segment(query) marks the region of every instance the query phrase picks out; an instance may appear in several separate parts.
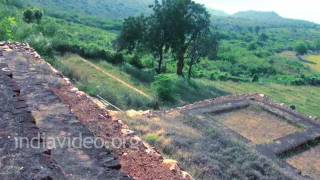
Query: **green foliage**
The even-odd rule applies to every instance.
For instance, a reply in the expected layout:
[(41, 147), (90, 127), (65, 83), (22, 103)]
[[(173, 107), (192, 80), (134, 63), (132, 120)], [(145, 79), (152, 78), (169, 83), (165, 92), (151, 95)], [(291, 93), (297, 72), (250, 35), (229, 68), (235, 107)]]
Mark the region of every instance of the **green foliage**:
[(136, 79), (143, 83), (151, 83), (155, 80), (155, 76), (156, 74), (154, 70), (146, 69), (148, 70), (142, 69), (138, 69), (135, 67), (129, 64), (125, 64), (121, 67), (122, 69), (122, 70), (130, 75)]
[(158, 75), (156, 78), (155, 82), (152, 85), (156, 92), (159, 98), (164, 101), (172, 102), (176, 101), (176, 97), (175, 92), (176, 91), (175, 82), (177, 80), (175, 76), (163, 75)]
[(307, 45), (305, 43), (301, 42), (300, 42), (298, 43), (297, 43), (295, 47), (295, 51), (300, 55), (303, 55), (307, 53), (308, 49)]
[(320, 40), (317, 40), (315, 43), (315, 48), (316, 50), (320, 50)]
[(26, 9), (23, 13), (23, 20), (27, 23), (32, 23), (37, 22), (35, 23), (40, 23), (41, 20), (43, 16), (43, 12), (39, 9), (35, 8), (30, 8)]
[(152, 145), (156, 145), (154, 144), (157, 143), (159, 140), (159, 136), (155, 134), (149, 134), (147, 135), (146, 135), (144, 139), (150, 144)]
[(67, 14), (71, 14), (75, 17), (84, 16), (92, 16), (105, 19), (121, 19), (126, 18), (130, 16), (136, 16), (142, 13), (147, 13), (151, 10), (147, 7), (155, 1), (151, 0), (116, 0), (109, 1), (101, 0), (67, 0), (63, 1), (57, 0), (47, 0), (43, 1), (35, 0), (23, 0), (24, 4), (28, 4), (32, 6), (40, 7), (46, 10), (50, 14), (54, 13), (62, 15)]
[(135, 55), (131, 58), (130, 59), (129, 63), (139, 69), (142, 69), (144, 67), (141, 61), (139, 56)]
[(4, 19), (0, 20), (0, 40), (13, 40), (14, 38), (14, 33), (16, 30), (17, 22), (15, 18), (13, 17), (5, 17)]
[[(177, 61), (177, 74), (182, 75), (185, 62), (185, 56), (188, 52), (190, 59), (189, 77), (191, 74), (192, 65), (196, 63), (200, 58), (208, 54), (208, 51), (201, 50), (206, 46), (198, 46), (197, 44), (201, 44), (201, 40), (208, 40), (208, 35), (205, 39), (201, 36), (208, 34), (210, 31), (209, 27), (210, 23), (209, 14), (203, 5), (198, 4), (191, 0), (178, 1), (172, 0), (167, 0), (160, 3), (156, 0), (153, 9), (153, 14), (146, 18), (144, 16), (132, 17), (125, 19), (121, 33), (117, 41), (119, 51), (120, 50), (126, 50), (131, 53), (134, 50), (138, 51), (141, 50), (152, 53), (154, 57), (158, 57), (158, 73), (161, 73), (164, 53), (170, 49), (173, 57), (175, 57)], [(207, 54), (201, 53), (197, 52), (204, 52)]]
[(144, 36), (146, 29), (146, 20), (144, 16), (139, 16), (137, 17), (130, 17), (124, 20), (124, 21), (121, 33), (117, 41), (117, 49), (120, 51), (124, 50), (128, 50), (130, 54), (131, 52), (137, 48), (139, 48), (143, 42)]

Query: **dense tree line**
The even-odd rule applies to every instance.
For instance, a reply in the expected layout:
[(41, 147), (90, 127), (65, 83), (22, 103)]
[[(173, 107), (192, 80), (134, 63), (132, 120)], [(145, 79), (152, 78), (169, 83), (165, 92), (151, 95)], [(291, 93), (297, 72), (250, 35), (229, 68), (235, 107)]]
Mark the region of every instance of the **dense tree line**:
[[(210, 16), (205, 7), (191, 0), (163, 0), (160, 2), (156, 0), (154, 5), (152, 6), (153, 12), (150, 16), (146, 17), (145, 16), (131, 17), (125, 19), (121, 33), (118, 39), (118, 50), (125, 50), (130, 53), (143, 51), (150, 53), (157, 59), (158, 63), (157, 73), (161, 73), (163, 64), (164, 54), (169, 52), (176, 61), (176, 73), (182, 76), (185, 64), (189, 64), (189, 77), (191, 76), (192, 66), (197, 63), (200, 59), (209, 55), (211, 50), (217, 50), (217, 40), (210, 30)], [(188, 63), (186, 60), (187, 57)]]

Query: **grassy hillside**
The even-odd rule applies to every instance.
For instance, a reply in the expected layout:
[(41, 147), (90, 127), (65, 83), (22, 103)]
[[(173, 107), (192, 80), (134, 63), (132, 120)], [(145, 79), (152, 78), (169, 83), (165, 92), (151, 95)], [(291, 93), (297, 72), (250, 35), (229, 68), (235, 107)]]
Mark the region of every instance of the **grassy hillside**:
[(114, 0), (110, 1), (100, 0), (44, 0), (46, 1), (38, 0), (26, 0), (22, 2), (30, 6), (38, 6), (44, 8), (48, 13), (53, 14), (58, 14), (56, 13), (65, 14), (69, 14), (71, 13), (79, 16), (80, 15), (94, 16), (96, 17), (108, 19), (121, 19), (126, 17), (139, 15), (142, 13), (148, 13), (149, 9), (148, 6), (153, 3), (153, 0)]
[(305, 59), (308, 61), (310, 61), (305, 63), (309, 66), (309, 67), (315, 71), (320, 72), (320, 55), (308, 55), (310, 56), (306, 56)]
[[(113, 65), (104, 61), (91, 61), (91, 63), (95, 65), (88, 64), (87, 60), (77, 55), (69, 54), (50, 61), (50, 62), (67, 76), (72, 79), (78, 88), (93, 96), (100, 95), (117, 106), (123, 109), (129, 109), (133, 108), (138, 109), (144, 109), (153, 108), (158, 100), (156, 94), (158, 93), (152, 83), (145, 83), (141, 81), (140, 76), (135, 73), (140, 73), (136, 68), (129, 65)], [(223, 95), (226, 93), (217, 89), (213, 85), (208, 85), (200, 81), (188, 81), (182, 78), (179, 78), (172, 74), (170, 81), (170, 84), (174, 87), (167, 87), (171, 92), (175, 99), (175, 102), (160, 102), (161, 107), (166, 107), (179, 106), (198, 101)], [(155, 76), (153, 73), (146, 73), (145, 76)], [(95, 68), (94, 65), (99, 67), (99, 69)]]
[[(51, 61), (63, 65), (62, 70), (66, 70), (66, 74), (74, 78), (80, 88), (93, 95), (102, 94), (111, 101), (124, 108), (145, 108), (153, 106), (154, 101), (158, 101), (159, 94), (169, 97), (170, 101), (160, 99), (160, 105), (166, 107), (177, 106), (200, 100), (230, 93), (239, 93), (260, 91), (265, 92), (264, 87), (270, 88), (270, 96), (277, 101), (298, 105), (298, 109), (305, 114), (319, 115), (316, 110), (310, 96), (316, 94), (317, 88), (306, 86), (285, 86), (279, 84), (293, 84), (300, 85), (317, 82), (316, 69), (310, 69), (308, 65), (295, 57), (284, 56), (278, 55), (285, 50), (294, 51), (297, 43), (302, 42), (311, 50), (319, 47), (316, 43), (320, 36), (320, 30), (316, 24), (292, 20), (286, 20), (292, 24), (271, 24), (265, 23), (261, 20), (248, 20), (244, 18), (212, 16), (212, 25), (215, 29), (220, 41), (218, 56), (212, 59), (204, 59), (195, 66), (192, 74), (197, 80), (190, 81), (174, 76), (176, 63), (173, 57), (166, 55), (165, 62), (166, 69), (163, 76), (157, 76), (154, 69), (156, 65), (155, 59), (148, 54), (133, 56), (115, 53), (112, 42), (118, 35), (121, 25), (121, 21), (105, 20), (103, 15), (97, 15), (101, 18), (94, 18), (94, 14), (89, 14), (90, 6), (86, 7), (79, 3), (73, 5), (88, 11), (74, 17), (72, 12), (66, 11), (58, 16), (52, 14), (59, 14), (63, 8), (71, 6), (73, 1), (69, 0), (58, 6), (58, 1), (32, 1), (47, 10), (43, 19), (39, 24), (27, 24), (22, 19), (23, 8), (15, 3), (5, 4), (2, 1), (0, 23), (2, 29), (6, 29), (4, 37), (1, 33), (1, 40), (13, 40), (29, 42), (41, 55), (48, 56), (52, 58), (57, 55), (61, 57), (61, 61)], [(107, 77), (96, 69), (90, 68), (79, 60), (80, 56), (66, 56), (62, 54), (71, 52), (80, 55), (85, 58), (89, 59), (101, 68), (155, 98), (147, 100), (124, 86)], [(279, 93), (289, 89), (292, 93), (285, 99), (281, 99), (288, 96)], [(228, 84), (239, 87), (239, 91), (228, 88)], [(99, 1), (85, 1), (93, 5)], [(167, 91), (163, 91), (159, 86), (165, 86)], [(261, 83), (250, 83), (253, 79)], [(302, 97), (297, 99), (294, 93)], [(302, 88), (306, 91), (298, 91)]]
[(260, 93), (264, 94), (268, 96), (273, 100), (279, 103), (283, 103), (288, 106), (295, 105), (297, 109), (297, 111), (307, 116), (311, 115), (312, 116), (320, 117), (319, 105), (320, 99), (320, 87), (300, 86), (299, 87), (295, 86), (287, 86), (276, 84), (265, 84), (247, 83), (225, 82), (211, 82), (217, 88), (233, 94), (254, 93)]
[[(193, 85), (199, 87), (194, 89), (185, 82), (181, 80), (176, 82), (176, 89), (172, 92), (181, 99), (170, 106), (177, 106), (204, 99), (223, 95), (232, 94), (259, 93), (265, 94), (278, 103), (283, 103), (288, 106), (295, 105), (298, 111), (305, 115), (310, 116), (308, 115), (320, 117), (320, 113), (318, 105), (320, 101), (320, 87), (300, 86), (289, 86), (276, 84), (246, 83), (200, 80), (193, 80)], [(149, 99), (106, 75), (98, 71), (83, 61), (84, 59), (76, 55), (67, 55), (60, 58), (63, 66), (58, 66), (65, 74), (74, 80), (79, 88), (94, 96), (99, 94), (118, 106), (124, 109), (137, 108), (151, 108), (155, 99)], [(143, 83), (138, 79), (129, 74), (124, 71), (123, 67), (113, 65), (102, 61), (93, 63), (99, 66), (105, 71), (121, 79), (121, 80), (130, 84), (154, 98), (156, 97), (156, 91), (147, 83)]]

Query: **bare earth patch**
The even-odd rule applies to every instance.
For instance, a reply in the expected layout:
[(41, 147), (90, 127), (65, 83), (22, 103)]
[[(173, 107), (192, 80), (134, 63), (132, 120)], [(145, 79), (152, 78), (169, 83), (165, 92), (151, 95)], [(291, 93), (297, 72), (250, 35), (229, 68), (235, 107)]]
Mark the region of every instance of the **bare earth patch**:
[(320, 145), (318, 145), (318, 146), (307, 151), (301, 154), (300, 154), (288, 159), (287, 162), (289, 164), (297, 169), (301, 170), (303, 175), (305, 175), (310, 176), (310, 177), (315, 179), (319, 179), (320, 175)]
[(217, 116), (217, 118), (223, 120), (223, 124), (234, 131), (238, 133), (242, 136), (249, 140), (254, 144), (267, 144), (272, 142), (277, 139), (296, 132), (300, 130), (296, 127), (291, 125), (286, 122), (278, 117), (267, 112), (262, 110), (257, 110), (253, 108), (249, 108), (222, 114)]

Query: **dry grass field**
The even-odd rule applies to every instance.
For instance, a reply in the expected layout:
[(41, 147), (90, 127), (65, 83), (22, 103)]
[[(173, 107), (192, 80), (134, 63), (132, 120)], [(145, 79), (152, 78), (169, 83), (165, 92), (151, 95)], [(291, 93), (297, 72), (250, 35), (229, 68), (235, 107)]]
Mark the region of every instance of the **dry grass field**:
[(231, 112), (225, 113), (220, 114), (215, 116), (215, 118), (221, 120), (223, 124), (227, 127), (231, 129), (252, 142), (254, 144), (267, 144), (272, 142), (277, 139), (296, 132), (300, 130), (296, 127), (287, 123), (285, 120), (278, 117), (267, 112), (254, 107), (250, 107), (248, 108), (239, 110)]

